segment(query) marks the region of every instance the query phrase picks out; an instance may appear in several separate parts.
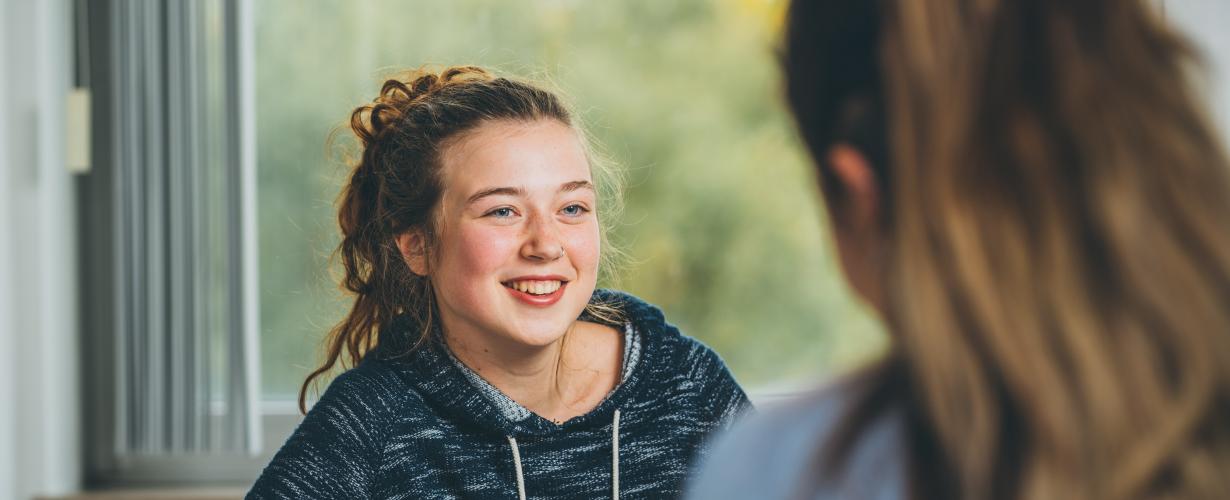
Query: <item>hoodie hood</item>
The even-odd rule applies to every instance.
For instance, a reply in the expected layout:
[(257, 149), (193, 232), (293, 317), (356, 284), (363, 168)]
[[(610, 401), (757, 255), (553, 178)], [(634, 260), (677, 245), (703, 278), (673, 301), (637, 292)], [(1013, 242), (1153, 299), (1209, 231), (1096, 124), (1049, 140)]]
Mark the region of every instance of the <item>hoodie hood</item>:
[(338, 376), (263, 473), (247, 498), (341, 498), (397, 499), (410, 497), (458, 498), (528, 498), (559, 500), (618, 498), (622, 493), (648, 498), (675, 498), (682, 494), (683, 485), (711, 433), (725, 427), (750, 405), (717, 353), (668, 324), (659, 309), (621, 292), (597, 290), (591, 300), (622, 312), (621, 324), (614, 325), (584, 314), (579, 318), (624, 329), (627, 339), (622, 380), (594, 410), (558, 425), (529, 412), (512, 411), (507, 399), (450, 356), (438, 330), (420, 343), (412, 321), (398, 321), (381, 331), (379, 343), (358, 366)]
[(637, 362), (629, 365), (615, 389), (593, 410), (559, 425), (531, 412), (524, 418), (515, 420), (479, 387), (469, 371), (453, 358), (445, 344), (438, 326), (420, 346), (414, 347), (418, 331), (407, 317), (398, 317), (386, 332), (382, 332), (379, 345), (365, 360), (375, 359), (394, 362), (403, 367), (405, 381), (416, 389), (426, 403), (459, 424), (481, 432), (516, 438), (549, 436), (553, 434), (599, 429), (611, 425), (617, 410), (630, 400), (634, 400), (649, 372), (661, 363), (659, 344), (669, 340), (669, 336), (679, 337), (678, 330), (669, 326), (658, 308), (628, 294), (611, 290), (597, 289), (589, 302), (613, 307), (622, 312), (624, 324), (611, 324), (584, 311), (579, 320), (605, 324), (622, 331), (629, 327), (640, 346)]

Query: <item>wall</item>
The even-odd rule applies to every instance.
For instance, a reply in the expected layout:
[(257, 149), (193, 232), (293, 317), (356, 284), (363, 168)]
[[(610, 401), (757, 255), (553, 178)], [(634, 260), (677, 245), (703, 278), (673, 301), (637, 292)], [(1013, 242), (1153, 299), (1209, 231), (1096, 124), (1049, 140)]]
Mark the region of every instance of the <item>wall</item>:
[(76, 490), (80, 479), (79, 415), (76, 274), (73, 180), (65, 168), (63, 151), (64, 103), (69, 74), (69, 17), (67, 1), (0, 0), (0, 175), (0, 499), (28, 499), (35, 494), (55, 494)]
[(1210, 105), (1221, 129), (1224, 140), (1230, 145), (1230, 28), (1230, 0), (1166, 0), (1164, 7), (1167, 18), (1185, 31), (1201, 50), (1212, 71), (1209, 89)]

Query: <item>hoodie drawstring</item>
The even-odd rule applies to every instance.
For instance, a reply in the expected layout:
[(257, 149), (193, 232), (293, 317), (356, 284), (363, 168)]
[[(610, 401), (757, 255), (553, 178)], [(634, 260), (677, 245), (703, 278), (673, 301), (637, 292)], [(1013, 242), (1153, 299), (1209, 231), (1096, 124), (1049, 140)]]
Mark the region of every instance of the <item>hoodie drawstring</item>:
[[(620, 409), (615, 409), (613, 418), (611, 442), (612, 440), (612, 500), (618, 500), (619, 496), (619, 441)], [(512, 452), (516, 477), (518, 500), (526, 500), (523, 472), (519, 450), (516, 439), (511, 436), (507, 436)]]
[(511, 436), (507, 436), (507, 440), (509, 441), (512, 451), (516, 477), (518, 496), (519, 500), (526, 500), (522, 467), (518, 446), (515, 438)]
[(612, 428), (612, 500), (618, 500), (619, 496), (619, 435), (620, 413), (620, 409), (615, 409), (614, 414)]

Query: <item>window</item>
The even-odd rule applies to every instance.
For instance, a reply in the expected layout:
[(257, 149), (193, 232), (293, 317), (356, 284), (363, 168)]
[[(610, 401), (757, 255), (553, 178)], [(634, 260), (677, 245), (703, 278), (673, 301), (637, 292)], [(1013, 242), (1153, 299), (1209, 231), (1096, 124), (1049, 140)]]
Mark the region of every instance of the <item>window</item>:
[(75, 4), (93, 30), (78, 32), (93, 64), (85, 66), (97, 102), (92, 122), (97, 133), (92, 157), (98, 168), (82, 181), (84, 287), (89, 295), (85, 309), (86, 396), (87, 482), (119, 482), (228, 480), (255, 476), (262, 460), (250, 456), (273, 445), (263, 441), (259, 389), (255, 213), (255, 169), (251, 112), (249, 3), (240, 0), (180, 1), (102, 0)]
[(550, 80), (570, 96), (591, 133), (624, 168), (629, 179), (623, 223), (613, 235), (633, 259), (610, 286), (625, 289), (663, 307), (669, 320), (718, 350), (744, 385), (758, 392), (789, 390), (831, 369), (862, 359), (882, 342), (875, 323), (855, 303), (843, 285), (828, 246), (808, 161), (777, 95), (778, 76), (771, 50), (786, 1), (656, 1), (589, 2), (556, 0), (526, 2), (373, 0), (358, 2), (315, 2), (310, 9), (293, 0), (267, 0), (256, 4), (257, 100), (263, 390), (266, 398), (293, 400), (306, 373), (317, 363), (319, 341), (348, 307), (330, 273), (329, 256), (338, 239), (333, 204), (346, 170), (325, 144), (331, 131), (344, 124), (353, 108), (371, 99), (388, 71), (425, 64), (477, 64), (517, 75)]
[[(90, 2), (92, 53), (97, 131), (124, 122), (95, 149), (97, 168), (83, 185), (84, 242), (102, 249), (85, 252), (88, 295), (86, 323), (119, 327), (84, 339), (89, 354), (87, 408), (100, 417), (87, 420), (89, 479), (95, 483), (251, 481), (298, 421), (294, 400), (304, 377), (319, 360), (319, 341), (350, 305), (338, 290), (329, 255), (338, 241), (333, 201), (347, 171), (337, 152), (348, 145), (345, 132), (330, 150), (327, 140), (357, 106), (371, 99), (388, 71), (427, 64), (477, 64), (563, 88), (601, 148), (625, 170), (628, 180), (623, 218), (610, 237), (632, 257), (606, 286), (627, 290), (665, 309), (668, 320), (716, 349), (752, 394), (787, 393), (831, 370), (865, 358), (883, 343), (876, 324), (846, 291), (828, 246), (810, 168), (779, 99), (772, 47), (782, 19), (785, 0), (711, 0), (591, 2), (560, 0), (516, 2), (466, 0), (329, 2), (217, 0), (204, 1), (109, 0)], [(185, 336), (190, 299), (203, 311), (221, 311), (208, 336)], [(190, 349), (208, 351), (214, 372), (185, 371), (160, 355), (198, 361)], [(202, 426), (233, 437), (229, 449), (184, 445), (202, 440)], [(126, 305), (112, 309), (111, 294), (135, 278), (139, 285)], [(153, 394), (149, 401), (127, 397), (117, 377)], [(148, 367), (114, 356), (135, 345)], [(197, 208), (214, 211), (211, 219), (181, 226)], [(259, 349), (243, 343), (259, 316)], [(129, 328), (123, 315), (149, 319), (151, 327)], [(149, 249), (162, 260), (152, 263), (126, 246)], [(261, 401), (253, 405), (252, 383), (259, 378)], [(184, 414), (196, 414), (195, 428), (182, 428)], [(259, 374), (245, 371), (259, 350)], [(263, 446), (259, 456), (244, 455), (255, 444)], [(254, 124), (254, 140), (241, 132)], [(137, 191), (153, 197), (129, 199)]]

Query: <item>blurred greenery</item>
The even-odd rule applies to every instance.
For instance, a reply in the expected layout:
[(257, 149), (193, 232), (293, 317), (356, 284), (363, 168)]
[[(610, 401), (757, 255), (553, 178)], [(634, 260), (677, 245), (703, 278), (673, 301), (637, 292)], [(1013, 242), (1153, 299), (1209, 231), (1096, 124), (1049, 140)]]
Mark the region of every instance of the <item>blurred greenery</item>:
[(426, 64), (478, 64), (508, 74), (552, 82), (575, 103), (589, 132), (627, 173), (626, 209), (611, 238), (632, 257), (608, 286), (625, 289), (664, 308), (669, 320), (721, 353), (741, 382), (752, 391), (789, 390), (866, 358), (884, 345), (880, 327), (850, 295), (835, 265), (808, 164), (780, 101), (773, 46), (785, 6), (782, 0), (545, 0), (512, 2), (465, 0), (401, 1), (265, 0), (257, 3), (257, 92), (261, 254), (263, 387), (267, 398), (292, 398), (307, 371), (319, 361), (319, 339), (344, 313), (348, 304), (337, 288), (329, 256), (337, 240), (333, 203), (345, 170), (325, 141), (355, 107), (375, 96), (381, 77), (394, 70)]

